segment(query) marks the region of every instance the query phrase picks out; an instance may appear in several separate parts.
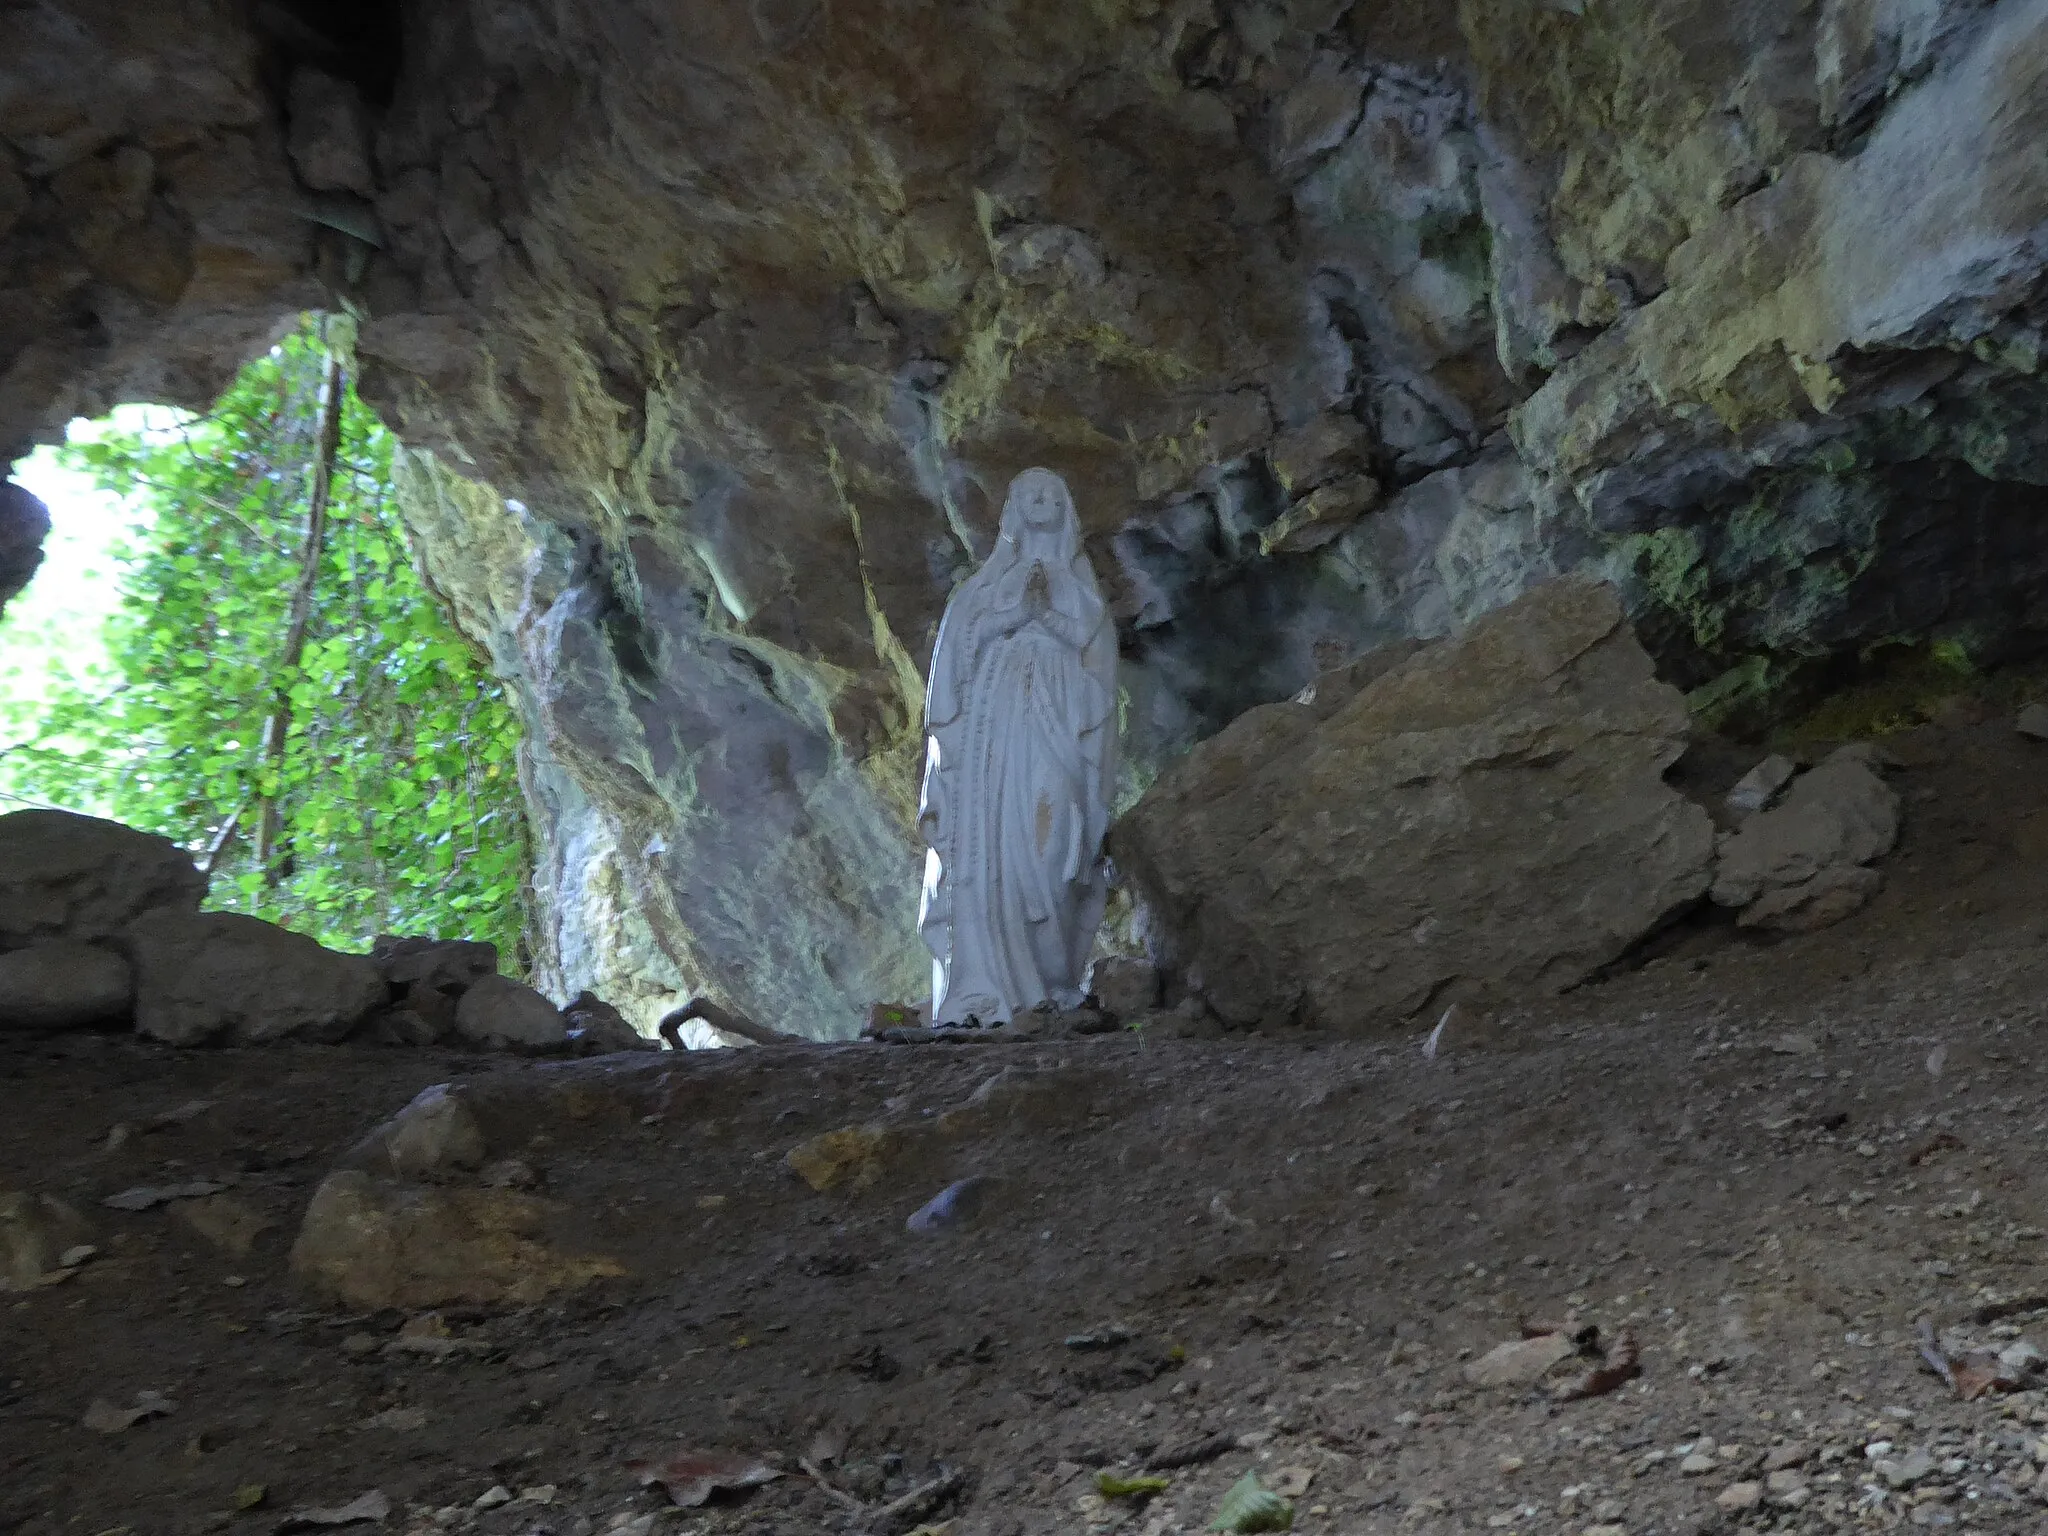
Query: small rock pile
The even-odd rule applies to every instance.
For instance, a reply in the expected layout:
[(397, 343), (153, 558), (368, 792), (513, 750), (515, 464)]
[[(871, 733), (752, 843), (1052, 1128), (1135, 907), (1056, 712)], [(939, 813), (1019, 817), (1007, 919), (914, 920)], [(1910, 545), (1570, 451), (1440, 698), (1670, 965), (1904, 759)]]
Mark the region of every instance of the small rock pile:
[(586, 993), (564, 1009), (498, 970), (497, 950), (487, 943), (380, 936), (369, 957), (335, 952), (304, 936), (247, 915), (200, 911), (208, 882), (172, 841), (101, 819), (52, 810), (28, 810), (0, 817), (0, 1035), (115, 1026), (128, 1021), (142, 1036), (171, 1045), (260, 1044), (287, 1039), (332, 1043), (355, 1038), (395, 1045), (458, 1043), (489, 1049), (586, 1054), (654, 1048), (608, 1005)]
[(2048, 1498), (2048, 1440), (2019, 1413), (1970, 1431), (1952, 1426), (1921, 1432), (1915, 1411), (1891, 1406), (1856, 1429), (1781, 1440), (1767, 1447), (1721, 1444), (1705, 1436), (1646, 1453), (1630, 1471), (1638, 1479), (1665, 1471), (1706, 1485), (1718, 1510), (1735, 1519), (1807, 1511), (1832, 1527), (1851, 1520), (1883, 1525), (1943, 1526), (1957, 1524), (1957, 1513), (1979, 1503), (1994, 1509)]
[(1717, 904), (1737, 909), (1740, 926), (1803, 933), (1831, 925), (1864, 906), (1882, 885), (1882, 875), (1868, 865), (1892, 850), (1899, 834), (1899, 799), (1878, 775), (1876, 753), (1869, 744), (1844, 746), (1802, 775), (1781, 755), (1764, 759), (1729, 792), (1727, 804), (1740, 826), (1720, 837), (1712, 897)]

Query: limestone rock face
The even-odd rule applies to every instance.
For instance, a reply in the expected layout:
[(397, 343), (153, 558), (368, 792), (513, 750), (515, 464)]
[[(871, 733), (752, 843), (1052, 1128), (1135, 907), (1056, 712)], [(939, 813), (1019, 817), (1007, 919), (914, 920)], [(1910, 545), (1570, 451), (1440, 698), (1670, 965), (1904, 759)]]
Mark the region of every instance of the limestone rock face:
[[(0, 153), (0, 452), (120, 397), (200, 405), (291, 309), (345, 299), (360, 314), (366, 391), (413, 448), (404, 506), (439, 591), (509, 682), (531, 729), (525, 776), (541, 841), (542, 985), (612, 998), (640, 1028), (699, 992), (805, 1035), (852, 1034), (868, 1002), (919, 994), (913, 813), (921, 671), (954, 580), (986, 554), (1002, 486), (1033, 462), (1069, 478), (1120, 627), (1127, 800), (1188, 745), (1380, 647), (1450, 634), (1560, 572), (1613, 579), (1643, 645), (1710, 720), (1759, 720), (1878, 638), (1963, 644), (1985, 663), (2048, 640), (2048, 545), (2037, 535), (2048, 470), (2048, 156), (2048, 0), (1602, 0), (1602, 4), (991, 0), (934, 25), (920, 9), (721, 0), (407, 5), (404, 34), (313, 49), (261, 7), (56, 0), (10, 16)], [(32, 567), (39, 517), (16, 496), (0, 502), (0, 593)]]
[(1227, 1020), (1391, 1027), (1448, 988), (1560, 987), (1581, 979), (1707, 889), (1714, 846), (1709, 817), (1664, 784), (1661, 775), (1685, 748), (1687, 721), (1680, 695), (1656, 679), (1610, 588), (1574, 580), (1546, 585), (1357, 688), (1251, 711), (1166, 774), (1112, 831), (1113, 854), (1146, 905), (1163, 962)]
[(136, 977), (136, 1028), (143, 1035), (172, 1045), (222, 1041), (253, 1044), (289, 1037), (326, 1041), (342, 1040), (390, 995), (383, 977), (369, 958), (329, 951), (311, 939), (248, 916), (229, 913), (191, 914), (165, 911), (150, 914), (129, 925), (123, 938)]
[(322, 191), (349, 191), (369, 198), (376, 193), (364, 107), (356, 87), (318, 69), (303, 68), (294, 73), (288, 90), (289, 151), (300, 178), (309, 188)]
[(67, 941), (54, 941), (0, 954), (0, 1029), (62, 1029), (122, 1018), (129, 1012), (134, 995), (133, 978), (127, 962), (110, 948)]
[[(11, 10), (5, 24), (6, 77), (0, 103), (0, 293), (0, 460), (11, 462), (35, 440), (51, 440), (72, 416), (100, 414), (119, 401), (149, 400), (203, 406), (294, 311), (328, 300), (317, 274), (325, 242), (289, 167), (267, 66), (278, 41), (253, 27), (247, 9), (181, 1), (140, 7), (121, 0), (65, 0), (62, 4)], [(0, 507), (0, 567), (5, 565), (7, 509)], [(0, 603), (9, 585), (0, 569)]]
[(143, 914), (160, 911), (189, 914), (197, 911), (207, 884), (189, 856), (168, 839), (108, 821), (54, 810), (24, 810), (0, 817), (0, 952), (45, 940), (90, 941), (112, 937)]

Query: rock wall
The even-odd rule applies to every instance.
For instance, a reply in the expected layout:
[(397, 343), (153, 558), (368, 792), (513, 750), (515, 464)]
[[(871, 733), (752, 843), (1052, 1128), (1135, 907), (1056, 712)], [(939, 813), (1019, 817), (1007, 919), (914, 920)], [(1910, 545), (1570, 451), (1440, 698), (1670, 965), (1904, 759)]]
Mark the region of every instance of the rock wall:
[(791, 1029), (848, 1032), (868, 999), (921, 991), (910, 814), (921, 670), (949, 586), (986, 549), (1006, 478), (1034, 461), (1068, 473), (1123, 628), (1130, 790), (1237, 715), (1392, 639), (1441, 635), (1563, 570), (1613, 577), (1658, 665), (1713, 718), (1754, 719), (1838, 664), (1896, 642), (1997, 660), (2048, 629), (2044, 382), (2048, 0), (1463, 0), (1459, 6), (1284, 0), (1002, 0), (947, 15), (889, 0), (416, 0), (338, 41), (326, 7), (57, 3), (0, 19), (31, 43), (0, 104), (0, 444), (19, 445), (118, 395), (200, 401), (284, 309), (326, 298), (359, 309), (366, 392), (419, 451), (407, 501), (430, 571), (523, 698), (560, 984), (630, 976), (647, 1006), (697, 987)]

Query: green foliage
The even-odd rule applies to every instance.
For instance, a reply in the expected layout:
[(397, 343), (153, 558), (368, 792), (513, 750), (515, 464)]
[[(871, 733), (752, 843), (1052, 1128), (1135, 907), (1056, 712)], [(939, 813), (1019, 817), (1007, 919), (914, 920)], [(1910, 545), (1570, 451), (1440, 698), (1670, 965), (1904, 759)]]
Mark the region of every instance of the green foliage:
[[(517, 721), (498, 683), (445, 617), (417, 574), (391, 492), (393, 439), (349, 387), (344, 389), (326, 525), (302, 605), (308, 620), (296, 665), (286, 640), (306, 570), (311, 491), (321, 450), (319, 398), (329, 350), (325, 322), (309, 321), (246, 368), (205, 418), (157, 416), (144, 428), (108, 424), (66, 447), (62, 461), (124, 499), (134, 519), (118, 552), (120, 602), (106, 633), (109, 664), (99, 675), (56, 677), (40, 704), (0, 705), (0, 788), (18, 797), (112, 817), (171, 837), (213, 863), (212, 905), (284, 923), (338, 947), (361, 948), (380, 930), (493, 941), (511, 966), (523, 931), (529, 841), (516, 769)], [(265, 750), (266, 722), (288, 721), (280, 751)], [(258, 859), (266, 799), (273, 805), (269, 859)]]

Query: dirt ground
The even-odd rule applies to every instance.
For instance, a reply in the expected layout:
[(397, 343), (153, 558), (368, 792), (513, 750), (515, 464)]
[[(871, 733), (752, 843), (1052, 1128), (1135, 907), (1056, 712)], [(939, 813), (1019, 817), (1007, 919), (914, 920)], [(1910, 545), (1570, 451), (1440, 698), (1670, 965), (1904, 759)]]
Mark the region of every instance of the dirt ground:
[[(949, 1536), (1199, 1531), (1247, 1470), (1294, 1492), (1296, 1531), (1339, 1533), (1827, 1531), (1922, 1526), (2048, 1532), (2048, 1382), (1961, 1402), (1918, 1356), (1915, 1323), (1930, 1318), (1949, 1348), (2048, 1343), (2048, 1106), (2042, 1062), (2048, 979), (2048, 748), (1963, 717), (1891, 740), (1906, 829), (1876, 904), (1833, 930), (1770, 945), (1708, 918), (1682, 926), (1612, 979), (1449, 1030), (1434, 1061), (1414, 1035), (1366, 1042), (1283, 1032), (1172, 1040), (1127, 1032), (1055, 1043), (772, 1048), (555, 1065), (361, 1047), (175, 1053), (99, 1036), (10, 1045), (0, 1055), (0, 1187), (51, 1193), (90, 1214), (98, 1252), (65, 1283), (0, 1298), (0, 1532), (47, 1536), (277, 1530), (291, 1510), (385, 1495), (388, 1532), (478, 1531), (491, 1536), (945, 1530)], [(350, 1145), (426, 1085), (482, 1074), (628, 1081), (641, 1116), (535, 1126), (523, 1160), (626, 1275), (530, 1306), (356, 1313), (321, 1303), (286, 1266), (310, 1192)], [(1600, 1396), (1562, 1400), (1590, 1355), (1530, 1386), (1472, 1386), (1465, 1368), (1533, 1320), (1572, 1322), (1616, 1365), (1632, 1336), (1641, 1373)], [(625, 1464), (688, 1446), (767, 1456), (784, 1476), (695, 1509), (673, 1508)], [(870, 1188), (814, 1192), (783, 1159), (817, 1133), (865, 1123), (893, 1131)], [(232, 1178), (230, 1209), (188, 1200), (129, 1213), (100, 1203), (130, 1186)], [(905, 1219), (945, 1185), (989, 1178), (974, 1215), (938, 1235), (909, 1231)], [(126, 1406), (143, 1391), (177, 1405), (113, 1434), (83, 1426), (93, 1400)], [(1095, 1477), (1155, 1466), (1170, 1485), (1147, 1502), (1101, 1497)], [(1706, 755), (1690, 770), (1704, 782), (1741, 764)]]

